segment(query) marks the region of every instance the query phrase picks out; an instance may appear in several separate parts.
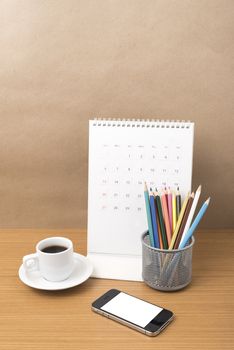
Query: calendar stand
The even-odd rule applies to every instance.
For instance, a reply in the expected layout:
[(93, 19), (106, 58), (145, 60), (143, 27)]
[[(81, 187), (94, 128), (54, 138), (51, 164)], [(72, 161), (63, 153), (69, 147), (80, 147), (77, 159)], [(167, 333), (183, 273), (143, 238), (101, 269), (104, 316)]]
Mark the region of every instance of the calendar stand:
[(93, 277), (142, 281), (141, 273), (142, 269), (141, 254), (142, 256), (141, 236), (147, 228), (147, 224), (144, 199), (144, 181), (151, 187), (160, 189), (169, 186), (172, 190), (178, 187), (183, 198), (191, 188), (192, 170), (194, 123), (187, 122), (152, 120), (148, 121), (140, 120), (89, 120), (89, 171), (88, 194), (88, 256), (93, 263), (94, 268)]
[(98, 253), (88, 253), (88, 257), (91, 261), (94, 267), (92, 277), (101, 278), (109, 278), (113, 279), (126, 280), (141, 281), (143, 280), (141, 275), (142, 267), (142, 255), (136, 256), (109, 255)]

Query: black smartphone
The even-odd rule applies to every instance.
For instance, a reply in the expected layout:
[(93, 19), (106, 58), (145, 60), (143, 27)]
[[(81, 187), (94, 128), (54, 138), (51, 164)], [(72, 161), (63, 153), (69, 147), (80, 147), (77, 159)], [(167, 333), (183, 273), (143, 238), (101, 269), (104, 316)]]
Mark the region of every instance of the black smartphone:
[(174, 316), (172, 312), (163, 308), (140, 299), (123, 292), (115, 289), (111, 289), (92, 303), (92, 310), (100, 314), (127, 326), (136, 330), (149, 336), (156, 336), (172, 321)]

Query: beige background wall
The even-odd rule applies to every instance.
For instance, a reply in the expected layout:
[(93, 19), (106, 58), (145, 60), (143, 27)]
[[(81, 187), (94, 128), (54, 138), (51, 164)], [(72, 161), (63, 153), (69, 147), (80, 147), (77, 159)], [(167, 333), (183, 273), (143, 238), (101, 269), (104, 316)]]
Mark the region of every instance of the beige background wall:
[(85, 1), (0, 0), (0, 227), (86, 227), (87, 185), (88, 119), (94, 116), (131, 118), (136, 117), (192, 120), (196, 122), (193, 185), (203, 184), (203, 200), (210, 194), (213, 199), (202, 227), (233, 227), (234, 192), (233, 187), (234, 162), (233, 121), (233, 68), (234, 0), (219, 0), (180, 0)]

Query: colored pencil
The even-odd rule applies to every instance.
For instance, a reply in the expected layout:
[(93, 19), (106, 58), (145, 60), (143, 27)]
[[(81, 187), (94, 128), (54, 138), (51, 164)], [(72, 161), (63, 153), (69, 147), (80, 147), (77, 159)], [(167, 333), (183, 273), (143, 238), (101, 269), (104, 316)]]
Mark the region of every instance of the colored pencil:
[(164, 249), (163, 246), (162, 235), (160, 226), (159, 217), (158, 210), (157, 212), (157, 208), (156, 197), (155, 200), (156, 211), (157, 221), (158, 231), (159, 239), (160, 249)]
[(163, 212), (163, 214), (166, 230), (168, 245), (170, 244), (171, 238), (171, 231), (170, 227), (169, 218), (167, 202), (166, 195), (164, 191), (163, 194), (161, 196), (161, 200)]
[(145, 202), (147, 218), (148, 226), (149, 235), (150, 241), (150, 245), (153, 247), (155, 247), (154, 239), (153, 234), (153, 229), (152, 224), (151, 213), (150, 208), (149, 195), (146, 183), (145, 182), (144, 193)]
[(173, 219), (172, 232), (174, 233), (176, 226), (177, 219), (176, 214), (176, 199), (174, 191), (173, 190), (172, 197), (172, 215)]
[(201, 184), (196, 191), (194, 199), (192, 205), (189, 215), (187, 219), (187, 221), (182, 234), (181, 241), (181, 243), (183, 239), (190, 226), (196, 209), (201, 192)]
[(204, 203), (202, 206), (190, 228), (187, 232), (185, 236), (179, 246), (179, 248), (184, 248), (189, 240), (192, 236), (199, 223), (200, 222), (208, 207), (210, 200), (210, 198), (208, 198)]
[(168, 192), (166, 187), (164, 189), (164, 193), (166, 198), (166, 202), (168, 206)]
[(188, 200), (190, 196), (190, 192), (186, 197), (184, 201), (178, 218), (175, 230), (172, 237), (169, 247), (170, 250), (173, 249), (174, 244), (180, 227), (181, 222), (183, 218), (184, 213), (187, 205)]
[(156, 248), (160, 248), (159, 239), (157, 224), (156, 208), (155, 203), (155, 198), (153, 194), (151, 188), (150, 190), (150, 197), (149, 195), (150, 201), (151, 217), (152, 221), (153, 233), (154, 239), (154, 243)]
[(178, 249), (181, 239), (184, 229), (185, 226), (191, 209), (194, 198), (194, 193), (192, 193), (189, 198), (188, 201), (183, 217), (183, 218), (181, 222), (180, 228), (177, 235), (174, 245), (173, 249)]
[(169, 187), (168, 189), (168, 196), (167, 198), (168, 208), (169, 222), (170, 226), (171, 234), (172, 236), (173, 228), (173, 217), (172, 202), (172, 193)]
[(164, 249), (168, 249), (168, 245), (166, 231), (164, 222), (163, 217), (161, 202), (160, 197), (156, 189), (155, 195), (156, 205), (159, 219), (161, 235), (162, 236), (163, 248)]
[(181, 196), (179, 192), (179, 187), (177, 187), (176, 198), (176, 211), (177, 221), (178, 221), (179, 216), (181, 209)]

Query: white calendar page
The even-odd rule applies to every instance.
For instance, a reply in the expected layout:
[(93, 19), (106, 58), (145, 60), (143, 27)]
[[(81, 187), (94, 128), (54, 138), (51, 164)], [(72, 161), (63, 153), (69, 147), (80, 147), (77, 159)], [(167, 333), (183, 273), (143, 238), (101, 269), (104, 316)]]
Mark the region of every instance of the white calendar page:
[[(99, 254), (105, 261), (114, 257), (122, 258), (141, 257), (141, 235), (147, 228), (147, 223), (144, 199), (144, 181), (150, 187), (160, 190), (166, 186), (176, 190), (178, 185), (183, 198), (191, 188), (193, 144), (193, 123), (186, 122), (134, 121), (106, 121), (92, 120), (89, 127), (89, 182), (88, 205), (88, 253), (92, 256)], [(97, 274), (101, 277), (111, 277), (111, 271), (106, 274), (99, 270)]]

